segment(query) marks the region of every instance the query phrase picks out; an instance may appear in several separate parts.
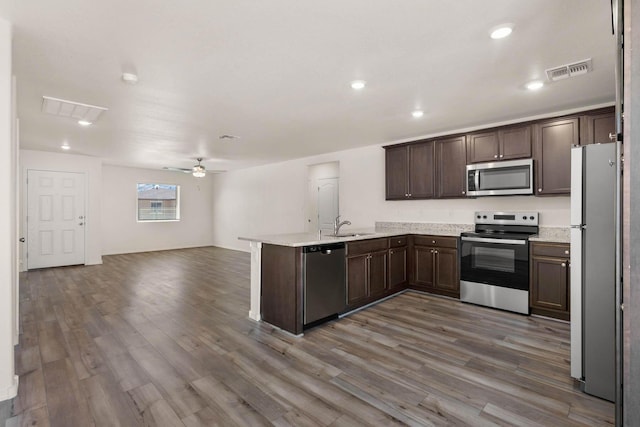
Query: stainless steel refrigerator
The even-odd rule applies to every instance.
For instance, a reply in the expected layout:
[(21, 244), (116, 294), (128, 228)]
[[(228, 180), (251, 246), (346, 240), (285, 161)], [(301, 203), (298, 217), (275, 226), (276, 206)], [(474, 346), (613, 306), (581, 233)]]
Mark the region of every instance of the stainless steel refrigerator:
[(587, 393), (611, 401), (615, 401), (616, 326), (616, 172), (616, 143), (596, 144), (573, 148), (571, 155), (571, 252), (571, 376), (583, 382), (583, 390)]

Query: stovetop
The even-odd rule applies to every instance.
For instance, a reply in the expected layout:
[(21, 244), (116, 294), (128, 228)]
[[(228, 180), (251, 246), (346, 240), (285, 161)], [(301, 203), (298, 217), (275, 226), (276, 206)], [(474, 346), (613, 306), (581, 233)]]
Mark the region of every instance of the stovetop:
[(475, 228), (475, 232), (465, 232), (460, 235), (467, 236), (501, 239), (513, 239), (528, 240), (529, 237), (538, 233), (538, 212), (486, 212), (475, 212), (474, 218)]

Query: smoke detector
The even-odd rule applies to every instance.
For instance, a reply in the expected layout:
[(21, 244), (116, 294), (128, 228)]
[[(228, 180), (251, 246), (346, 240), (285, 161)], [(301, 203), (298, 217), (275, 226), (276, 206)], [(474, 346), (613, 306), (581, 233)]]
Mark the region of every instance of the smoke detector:
[(546, 74), (549, 81), (557, 81), (576, 76), (585, 74), (592, 71), (592, 59), (590, 58), (584, 60), (552, 68), (546, 70)]

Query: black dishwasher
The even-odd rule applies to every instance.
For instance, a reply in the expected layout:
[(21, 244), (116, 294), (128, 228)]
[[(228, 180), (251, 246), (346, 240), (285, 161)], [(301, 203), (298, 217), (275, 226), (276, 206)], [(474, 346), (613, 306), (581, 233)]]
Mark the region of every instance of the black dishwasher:
[(303, 248), (303, 273), (304, 277), (303, 286), (304, 309), (303, 316), (303, 325), (312, 326), (330, 318), (334, 318), (346, 308), (345, 254), (345, 243), (334, 243), (321, 245), (307, 246)]

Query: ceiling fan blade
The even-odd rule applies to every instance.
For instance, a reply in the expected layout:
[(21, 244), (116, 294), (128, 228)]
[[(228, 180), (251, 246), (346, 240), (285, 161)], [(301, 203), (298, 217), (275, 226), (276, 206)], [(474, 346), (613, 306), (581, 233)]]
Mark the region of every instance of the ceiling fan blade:
[(174, 171), (179, 172), (188, 173), (192, 173), (192, 169), (181, 168), (171, 167), (163, 167), (164, 170)]

